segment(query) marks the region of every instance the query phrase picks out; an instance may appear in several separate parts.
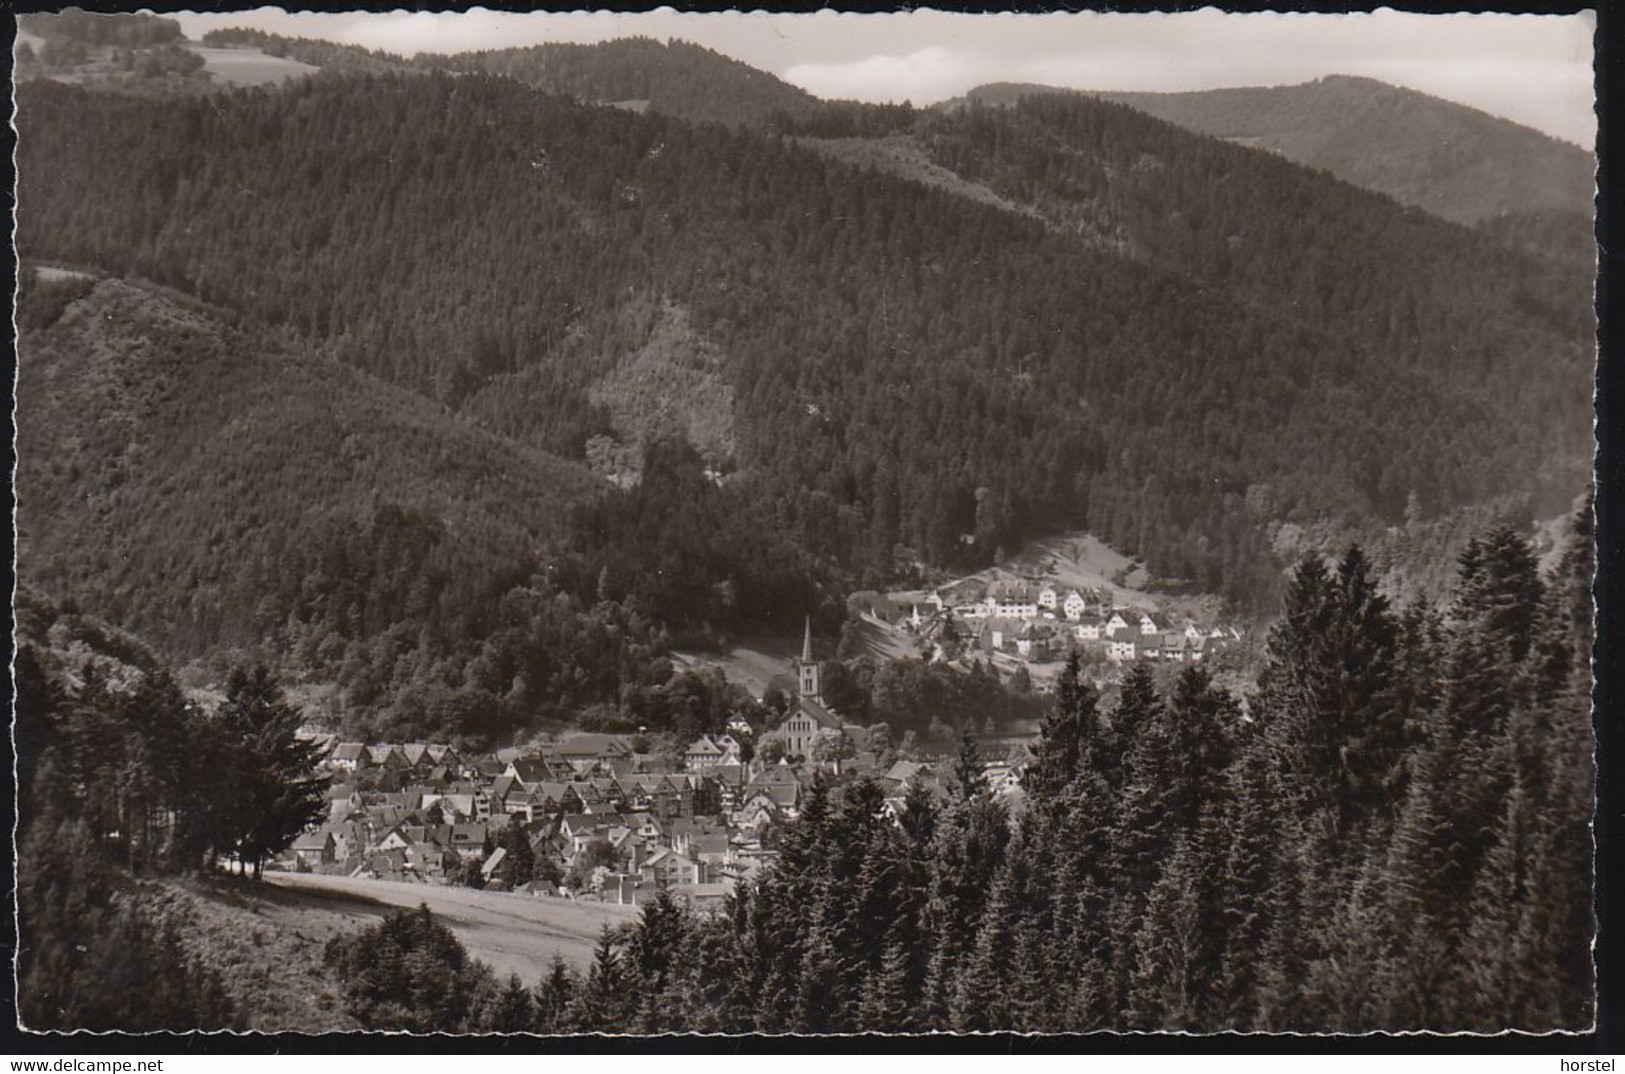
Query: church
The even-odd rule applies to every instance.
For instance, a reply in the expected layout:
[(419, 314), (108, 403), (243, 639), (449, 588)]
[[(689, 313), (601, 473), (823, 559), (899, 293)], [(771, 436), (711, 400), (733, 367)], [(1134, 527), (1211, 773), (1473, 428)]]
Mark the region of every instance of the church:
[(809, 618), (806, 628), (801, 658), (797, 661), (798, 697), (777, 730), (783, 737), (788, 756), (810, 757), (813, 743), (820, 730), (842, 730), (845, 724), (823, 702), (819, 680), (819, 666), (813, 657)]

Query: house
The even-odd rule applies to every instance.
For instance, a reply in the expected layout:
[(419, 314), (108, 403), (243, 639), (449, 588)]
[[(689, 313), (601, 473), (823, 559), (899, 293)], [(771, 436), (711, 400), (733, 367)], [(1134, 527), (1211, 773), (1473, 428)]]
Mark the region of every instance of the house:
[(1076, 621), (1073, 632), (1074, 638), (1079, 641), (1099, 641), (1102, 637), (1105, 624), (1098, 617), (1086, 615), (1080, 615)]
[(422, 838), (423, 826), (409, 826), (402, 824), (396, 824), (388, 829), (373, 845), (372, 850), (401, 850), (415, 845)]
[(345, 742), (337, 745), (330, 758), (330, 763), (334, 768), (352, 772), (371, 767), (371, 757), (367, 747), (360, 742)]
[(427, 748), (426, 752), (431, 764), (445, 766), (455, 771), (461, 768), (462, 762), (456, 751), (447, 745), (430, 743)]
[(399, 747), (392, 745), (376, 745), (368, 747), (369, 756), (371, 767), (384, 770), (398, 772), (406, 770), (409, 766)]
[(782, 764), (766, 768), (749, 782), (744, 790), (744, 797), (747, 803), (753, 798), (759, 796), (764, 797), (781, 810), (794, 810), (799, 801), (801, 783), (799, 778), (790, 766)]
[(328, 826), (334, 837), (335, 861), (346, 862), (365, 850), (368, 841), (364, 827), (358, 823), (352, 821)]
[(1012, 619), (1031, 619), (1037, 617), (1039, 607), (1036, 593), (1025, 584), (1010, 584), (1001, 586), (990, 586), (982, 602), (982, 616)]
[(1107, 659), (1114, 662), (1121, 662), (1136, 659), (1140, 654), (1141, 633), (1136, 629), (1125, 629), (1110, 637), (1107, 646)]
[(422, 808), (426, 809), (436, 802), (440, 803), (443, 815), (449, 820), (455, 817), (473, 821), (483, 821), (489, 818), (492, 811), (491, 800), (484, 790), (472, 783), (460, 783), (425, 795), (422, 800)]
[(1075, 622), (1080, 621), (1087, 610), (1087, 601), (1077, 589), (1071, 589), (1066, 594), (1061, 606), (1063, 614), (1067, 620)]
[(465, 856), (482, 853), (487, 837), (487, 825), (483, 823), (458, 823), (451, 826), (449, 847)]
[(783, 822), (784, 815), (778, 804), (770, 797), (764, 794), (760, 794), (751, 797), (740, 810), (734, 814), (733, 819), (736, 828), (756, 839), (760, 839), (763, 831), (777, 826)]
[(696, 861), (672, 849), (660, 848), (651, 853), (643, 863), (643, 875), (646, 880), (665, 885), (682, 884), (695, 884), (700, 882), (700, 868)]
[(1162, 634), (1162, 628), (1152, 616), (1148, 613), (1142, 613), (1139, 620), (1139, 627), (1140, 631), (1143, 636), (1155, 636)]
[(1193, 663), (1200, 662), (1205, 654), (1208, 641), (1206, 636), (1191, 637), (1187, 635), (1176, 635), (1166, 640), (1163, 645), (1162, 653), (1163, 659), (1178, 662)]
[(989, 617), (985, 622), (984, 628), (980, 635), (981, 647), (985, 652), (1003, 652), (1012, 647), (1022, 625), (1005, 618), (995, 618)]
[(528, 788), (557, 778), (552, 766), (539, 757), (514, 759), (508, 763), (502, 776), (518, 781)]
[(415, 881), (421, 879), (415, 868), (408, 864), (406, 852), (400, 848), (368, 852), (366, 860), (351, 873), (351, 877), (369, 877), (375, 879), (402, 881)]
[(710, 768), (721, 762), (725, 752), (707, 736), (701, 736), (688, 746), (684, 754), (686, 766), (694, 771)]
[(633, 752), (630, 743), (620, 736), (605, 734), (577, 734), (563, 740), (553, 747), (560, 759), (573, 766), (582, 762), (608, 762), (618, 758), (629, 757)]
[(1130, 622), (1124, 615), (1122, 610), (1113, 610), (1111, 614), (1106, 620), (1104, 627), (1104, 633), (1107, 638), (1115, 639), (1120, 632), (1130, 629)]
[(1060, 604), (1061, 596), (1053, 582), (1046, 582), (1039, 589), (1036, 596), (1036, 603), (1039, 608), (1051, 611), (1056, 611)]
[(400, 747), (400, 751), (410, 768), (415, 769), (432, 766), (433, 762), (428, 753), (428, 745), (424, 743), (410, 743)]
[(314, 868), (332, 864), (337, 860), (336, 845), (332, 832), (326, 829), (304, 834), (296, 839), (292, 847), (297, 864), (306, 868)]
[(463, 866), (458, 854), (445, 847), (433, 842), (426, 842), (406, 849), (403, 853), (406, 867), (424, 879), (443, 881), (458, 874)]

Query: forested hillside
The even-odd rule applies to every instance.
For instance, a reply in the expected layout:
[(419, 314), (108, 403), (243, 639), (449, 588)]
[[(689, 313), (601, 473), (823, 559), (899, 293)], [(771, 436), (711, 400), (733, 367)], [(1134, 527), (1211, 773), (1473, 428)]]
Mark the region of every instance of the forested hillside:
[[(625, 364), (663, 329), (629, 308), (668, 308), (708, 347), (707, 369), (733, 390), (730, 495), (759, 506), (768, 531), (809, 555), (817, 573), (880, 580), (908, 562), (981, 563), (1034, 532), (1081, 525), (1146, 558), (1153, 571), (1267, 606), (1277, 577), (1260, 529), (1270, 519), (1400, 518), (1413, 494), (1429, 513), (1512, 493), (1536, 493), (1565, 506), (1586, 475), (1591, 330), (1588, 297), (1517, 254), (1293, 165), (1187, 134), (1120, 106), (1060, 98), (915, 120), (895, 109), (885, 123), (913, 122), (934, 157), (1048, 213), (1047, 223), (834, 161), (778, 137), (576, 104), (500, 78), (438, 75), (330, 78), (160, 105), (39, 84), (20, 94), (23, 252), (141, 274), (289, 329), (353, 365), (544, 451), (580, 459), (594, 437), (635, 437), (610, 392), (648, 390)], [(592, 556), (613, 564), (620, 531), (604, 530)], [(85, 132), (76, 140), (27, 136), (61, 128)], [(684, 583), (726, 599), (708, 575)], [(806, 136), (841, 136), (839, 116)]]
[[(1181, 93), (1099, 92), (1090, 95), (1118, 102), (1196, 132), (1278, 153), (1286, 158), (1461, 223), (1471, 224), (1512, 213), (1555, 209), (1590, 219), (1594, 194), (1594, 159), (1589, 152), (1508, 120), (1409, 89), (1359, 77), (1331, 76), (1301, 85), (1207, 90)], [(968, 99), (1007, 103), (1026, 95), (1068, 93), (1047, 87), (1001, 84), (973, 89)]]
[[(717, 731), (742, 698), (707, 676), (674, 673), (661, 620), (689, 639), (741, 617), (759, 621), (775, 607), (803, 610), (837, 599), (818, 592), (798, 551), (775, 541), (753, 505), (703, 479), (698, 458), (651, 445), (649, 488), (599, 497), (585, 468), (499, 436), (256, 322), (230, 325), (219, 310), (151, 285), (71, 277), (48, 282), (27, 271), (19, 309), (24, 366), (19, 389), (18, 573), (29, 590), (63, 599), (149, 639), (163, 656), (143, 655), (141, 665), (202, 661), (219, 676), (245, 655), (343, 689), (344, 710), (324, 714), (358, 733), (441, 734), (471, 743), (505, 743), (550, 721), (591, 721), (606, 729)], [(607, 545), (597, 528), (629, 510), (633, 513)]]

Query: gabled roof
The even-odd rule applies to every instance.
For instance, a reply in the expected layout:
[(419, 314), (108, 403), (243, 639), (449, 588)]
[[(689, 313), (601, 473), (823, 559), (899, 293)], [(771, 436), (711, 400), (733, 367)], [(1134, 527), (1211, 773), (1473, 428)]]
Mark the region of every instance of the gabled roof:
[(358, 742), (345, 742), (338, 745), (333, 753), (333, 759), (343, 761), (355, 761), (360, 760), (365, 756), (370, 760), (366, 745)]
[(421, 743), (412, 743), (401, 746), (401, 753), (408, 763), (415, 767), (425, 760), (428, 750), (427, 744)]
[(685, 752), (688, 757), (715, 757), (723, 755), (723, 751), (708, 736), (701, 736), (688, 746)]
[(835, 730), (840, 729), (846, 724), (830, 710), (815, 700), (803, 697), (786, 713), (785, 722), (797, 715), (807, 716), (820, 728)]
[(303, 834), (296, 839), (293, 845), (293, 850), (324, 850), (333, 843), (333, 833), (325, 828), (320, 830)]
[(547, 762), (539, 758), (520, 758), (509, 763), (508, 770), (512, 771), (516, 777), (528, 785), (546, 780), (552, 779), (554, 775), (552, 768)]
[(606, 734), (576, 734), (559, 742), (554, 746), (560, 756), (573, 759), (577, 758), (605, 756), (609, 757), (620, 756), (631, 752), (631, 746), (619, 736)]

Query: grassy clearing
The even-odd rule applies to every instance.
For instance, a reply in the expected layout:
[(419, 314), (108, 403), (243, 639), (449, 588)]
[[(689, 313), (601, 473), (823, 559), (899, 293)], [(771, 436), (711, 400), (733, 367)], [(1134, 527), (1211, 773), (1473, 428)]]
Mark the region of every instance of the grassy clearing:
[(257, 49), (247, 48), (219, 48), (188, 44), (189, 50), (201, 56), (205, 62), (205, 69), (215, 81), (232, 86), (251, 86), (281, 82), (315, 73), (319, 68), (294, 60), (271, 56)]
[(254, 893), (261, 913), (282, 928), (322, 937), (368, 925), (396, 909), (426, 904), (455, 934), (473, 956), (487, 963), (502, 977), (514, 972), (529, 985), (537, 982), (555, 953), (584, 970), (590, 961), (600, 928), (636, 921), (639, 912), (633, 907), (553, 898), (537, 898), (459, 888), (316, 875), (275, 873)]

